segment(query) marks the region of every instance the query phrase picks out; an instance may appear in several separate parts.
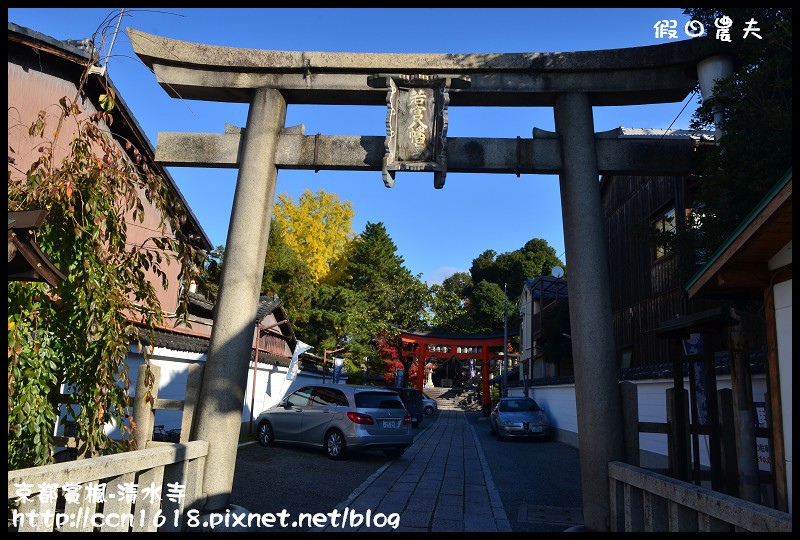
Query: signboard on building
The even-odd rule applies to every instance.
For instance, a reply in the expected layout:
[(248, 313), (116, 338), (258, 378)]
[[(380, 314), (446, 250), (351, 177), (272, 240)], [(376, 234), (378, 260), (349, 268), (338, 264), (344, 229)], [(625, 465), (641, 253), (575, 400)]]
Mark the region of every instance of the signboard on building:
[[(770, 453), (769, 442), (768, 438), (758, 437), (756, 439), (758, 467), (761, 472), (769, 472), (772, 466)], [(754, 402), (755, 422), (757, 428), (768, 428), (767, 411), (765, 402)]]

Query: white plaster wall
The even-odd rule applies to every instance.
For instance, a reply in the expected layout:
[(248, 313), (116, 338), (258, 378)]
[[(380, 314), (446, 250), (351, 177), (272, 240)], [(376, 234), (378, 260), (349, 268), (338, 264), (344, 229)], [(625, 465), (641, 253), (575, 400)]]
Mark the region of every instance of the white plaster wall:
[(782, 406), (784, 441), (786, 464), (788, 503), (790, 514), (792, 507), (792, 465), (793, 459), (792, 438), (792, 383), (793, 379), (792, 364), (792, 281), (791, 280), (774, 285), (775, 315), (777, 331), (779, 372)]
[[(293, 381), (286, 381), (287, 368), (270, 364), (260, 363), (257, 372), (253, 373), (253, 362), (250, 362), (242, 412), (242, 426), (245, 432), (249, 429), (252, 408), (254, 418), (263, 410), (279, 402), (284, 396), (305, 384), (321, 382), (321, 375), (307, 373), (301, 370)], [(151, 363), (161, 368), (158, 398), (184, 400), (189, 366), (193, 363), (206, 361), (206, 355), (161, 348), (156, 348), (151, 355)], [(155, 425), (163, 424), (166, 430), (181, 428), (182, 411), (156, 410), (155, 415)], [(131, 394), (135, 393), (138, 370), (143, 363), (141, 355), (133, 347), (127, 359), (130, 372), (131, 384)], [(113, 438), (120, 438), (119, 430), (110, 424), (105, 431)], [(343, 373), (343, 384), (347, 379)], [(253, 384), (255, 378), (255, 390)]]
[[(189, 367), (193, 363), (204, 363), (207, 355), (200, 353), (190, 353), (183, 351), (178, 351), (162, 348), (156, 348), (150, 356), (151, 364), (160, 368), (160, 375), (158, 397), (162, 399), (184, 400)], [(182, 411), (156, 410), (154, 425), (164, 425), (166, 430), (181, 428), (182, 416)], [(131, 381), (131, 395), (135, 395), (139, 367), (145, 363), (140, 354), (132, 350), (127, 359)], [(119, 432), (110, 435), (114, 438), (119, 438)]]
[[(560, 441), (577, 447), (578, 437), (577, 415), (574, 384), (566, 385), (535, 387), (529, 388), (529, 395), (535, 399), (539, 405), (545, 408)], [(666, 390), (673, 387), (673, 381), (669, 379), (647, 379), (632, 381), (636, 386), (639, 405), (639, 422), (667, 423), (666, 399)], [(668, 451), (666, 434), (639, 433), (642, 467), (665, 467)], [(752, 378), (753, 394), (757, 402), (766, 392), (766, 380), (764, 374), (754, 374)], [(700, 463), (706, 467), (710, 464), (708, 448), (708, 436), (700, 436)], [(731, 380), (729, 375), (722, 375), (717, 378), (717, 389), (731, 388)], [(522, 396), (524, 391), (520, 388), (510, 388), (508, 396)], [(689, 389), (689, 381), (684, 379), (684, 387)], [(791, 424), (788, 431), (791, 435)]]

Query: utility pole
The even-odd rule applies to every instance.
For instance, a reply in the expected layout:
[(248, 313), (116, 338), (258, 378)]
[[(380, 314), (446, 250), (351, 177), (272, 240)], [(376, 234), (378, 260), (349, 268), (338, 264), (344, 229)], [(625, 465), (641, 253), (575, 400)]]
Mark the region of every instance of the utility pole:
[(507, 283), (504, 283), (504, 339), (503, 362), (503, 369), (501, 389), (501, 397), (507, 397), (508, 371), (509, 366), (508, 363), (508, 310), (507, 287)]
[(322, 370), (323, 372), (322, 383), (325, 384), (325, 379), (327, 360), (327, 354), (330, 353), (334, 353), (339, 352), (345, 349), (346, 348), (338, 348), (340, 349), (330, 350), (324, 350), (323, 357), (323, 366)]

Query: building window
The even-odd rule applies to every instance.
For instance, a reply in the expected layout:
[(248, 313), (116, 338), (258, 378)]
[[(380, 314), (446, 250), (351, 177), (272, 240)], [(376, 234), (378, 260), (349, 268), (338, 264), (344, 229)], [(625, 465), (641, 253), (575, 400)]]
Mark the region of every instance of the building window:
[(652, 229), (655, 242), (655, 247), (654, 258), (657, 260), (668, 254), (671, 250), (670, 236), (675, 234), (676, 227), (675, 222), (675, 209), (671, 208), (654, 221)]
[(520, 340), (522, 344), (522, 351), (531, 349), (531, 335), (528, 329), (530, 322), (528, 319), (527, 310), (527, 305), (523, 305), (520, 310), (521, 319), (520, 330)]
[(631, 366), (632, 356), (633, 351), (632, 347), (626, 347), (621, 350), (620, 355), (620, 368), (623, 369), (629, 368)]

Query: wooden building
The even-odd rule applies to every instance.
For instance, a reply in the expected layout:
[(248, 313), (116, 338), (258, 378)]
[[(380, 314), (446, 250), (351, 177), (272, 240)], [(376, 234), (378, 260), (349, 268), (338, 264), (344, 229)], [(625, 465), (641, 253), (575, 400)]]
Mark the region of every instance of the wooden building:
[[(620, 368), (651, 366), (669, 362), (669, 346), (666, 341), (657, 337), (655, 331), (662, 322), (696, 311), (716, 307), (716, 302), (696, 301), (690, 306), (683, 286), (690, 273), (685, 268), (698, 268), (696, 254), (653, 241), (653, 232), (663, 235), (686, 230), (688, 215), (692, 207), (696, 178), (689, 176), (624, 176), (604, 175), (599, 183), (605, 222), (617, 361)], [(619, 137), (670, 137), (695, 138), (699, 146), (707, 141), (684, 131), (650, 130), (619, 128)]]

